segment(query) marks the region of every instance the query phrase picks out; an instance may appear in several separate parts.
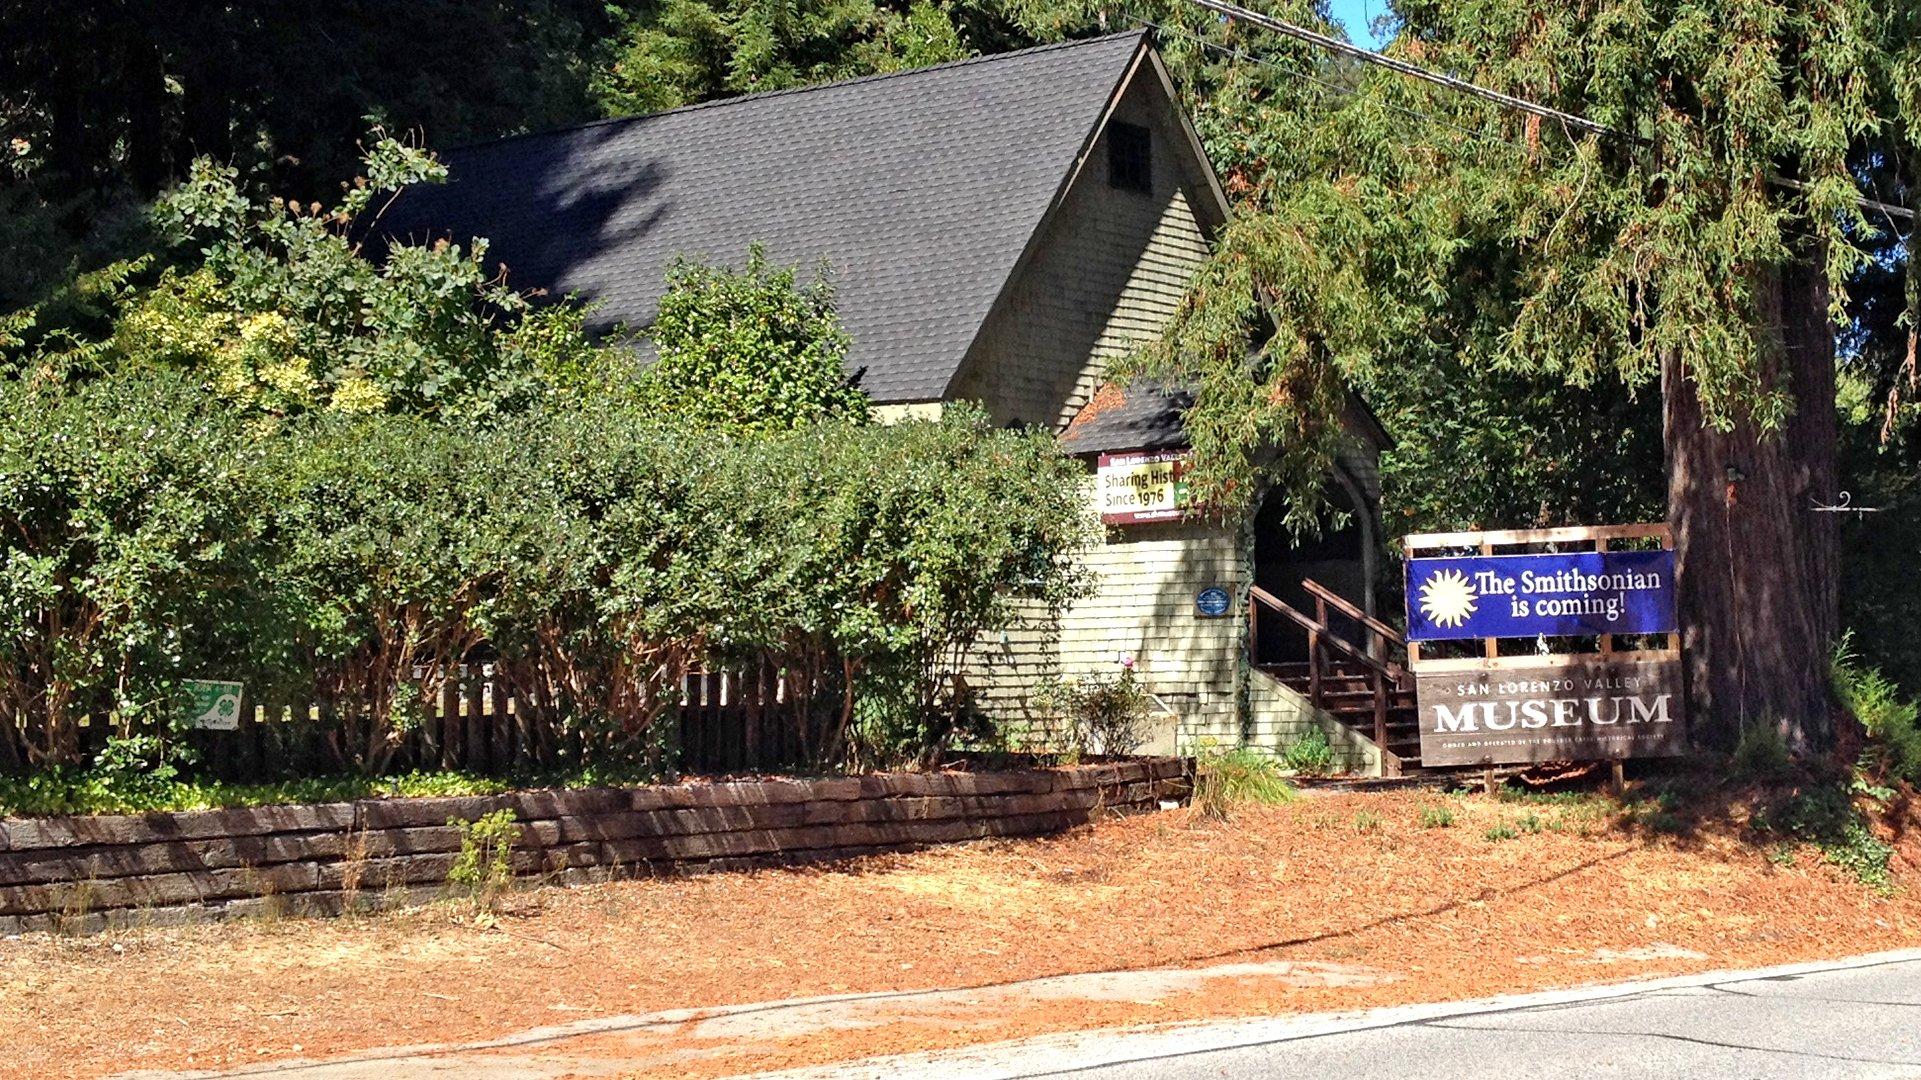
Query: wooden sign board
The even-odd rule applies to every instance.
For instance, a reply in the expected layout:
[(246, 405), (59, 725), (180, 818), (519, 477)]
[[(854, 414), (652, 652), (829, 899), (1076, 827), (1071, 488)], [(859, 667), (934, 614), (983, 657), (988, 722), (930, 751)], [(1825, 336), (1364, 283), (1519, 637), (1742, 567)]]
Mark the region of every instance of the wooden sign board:
[(1440, 766), (1527, 762), (1601, 760), (1680, 755), (1686, 751), (1680, 660), (1623, 654), (1541, 657), (1541, 664), (1525, 666), (1487, 666), (1416, 673), (1422, 764)]
[(1185, 477), (1190, 450), (1176, 450), (1100, 454), (1097, 464), (1097, 486), (1102, 521), (1107, 524), (1134, 524), (1182, 521), (1188, 513), (1188, 487)]
[[(1425, 618), (1439, 629), (1408, 637), (1409, 668), (1414, 676), (1423, 766), (1472, 766), (1680, 755), (1687, 751), (1680, 638), (1672, 612), (1673, 535), (1665, 523), (1426, 534), (1404, 538), (1409, 567), (1421, 567), (1425, 577), (1410, 571), (1409, 629)], [(1503, 654), (1500, 638), (1521, 634), (1590, 639), (1595, 650), (1532, 655)], [(1478, 656), (1438, 656), (1424, 648), (1462, 637), (1478, 642)], [(1665, 638), (1665, 647), (1617, 650), (1616, 634)], [(1417, 594), (1414, 585), (1440, 581), (1446, 580)]]

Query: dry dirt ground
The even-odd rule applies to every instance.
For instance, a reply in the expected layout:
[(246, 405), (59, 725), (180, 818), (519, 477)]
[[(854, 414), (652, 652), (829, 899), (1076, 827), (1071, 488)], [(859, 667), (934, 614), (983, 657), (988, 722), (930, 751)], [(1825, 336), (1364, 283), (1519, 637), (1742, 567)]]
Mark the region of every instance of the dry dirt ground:
[[(496, 923), (464, 921), (450, 904), (342, 921), (285, 920), (128, 931), (81, 939), (32, 936), (0, 942), (0, 1076), (102, 1076), (129, 1070), (226, 1070), (426, 1043), (409, 1061), (449, 1066), (457, 1044), (494, 1043), (460, 1052), (460, 1075), (607, 1075), (709, 1076), (1097, 1026), (1371, 1007), (1831, 957), (1921, 945), (1921, 836), (1899, 837), (1894, 891), (1879, 894), (1839, 875), (1810, 850), (1791, 855), (1743, 843), (1727, 826), (1668, 836), (1626, 823), (1606, 804), (1556, 808), (1407, 791), (1308, 797), (1279, 807), (1242, 809), (1228, 825), (1198, 821), (1183, 809), (1113, 821), (1051, 839), (981, 843), (822, 868), (627, 882), (520, 893)], [(804, 997), (875, 994), (886, 998), (730, 1012), (724, 1006)], [(1142, 973), (1007, 986), (1041, 977), (1120, 971)], [(1451, 826), (1422, 825), (1424, 809), (1449, 807)], [(403, 1076), (389, 1064), (364, 1075)]]

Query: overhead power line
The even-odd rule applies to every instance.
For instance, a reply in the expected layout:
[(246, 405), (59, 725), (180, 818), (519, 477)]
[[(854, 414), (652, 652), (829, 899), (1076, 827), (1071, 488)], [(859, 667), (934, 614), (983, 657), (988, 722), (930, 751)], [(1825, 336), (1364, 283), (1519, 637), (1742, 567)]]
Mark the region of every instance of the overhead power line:
[[(1294, 66), (1207, 39), (1178, 26), (1165, 24), (1134, 14), (1130, 18), (1137, 24), (1152, 28), (1160, 35), (1180, 38), (1197, 47), (1237, 61), (1252, 63), (1275, 70), (1316, 85), (1335, 93), (1352, 96), (1359, 92), (1357, 87), (1322, 78)], [(1503, 149), (1525, 154), (1531, 149), (1523, 142), (1476, 129), (1435, 114), (1392, 102), (1380, 102), (1381, 107), (1413, 119), (1446, 127), (1473, 140)]]
[[(1583, 116), (1496, 91), (1456, 77), (1436, 72), (1269, 16), (1224, 0), (1187, 0), (1197, 6), (1312, 45), (1334, 53), (1515, 110), (1554, 121), (1594, 135), (1648, 145), (1648, 140)], [(1915, 213), (1909, 208), (1857, 196), (1856, 204), (1862, 209), (1913, 222)], [(1772, 176), (1770, 182), (1788, 189), (1807, 192), (1808, 184)]]
[(1480, 86), (1462, 79), (1429, 70), (1265, 15), (1222, 0), (1188, 0), (1196, 5), (1376, 66), (1383, 67), (1401, 74), (1524, 112), (1558, 121), (1593, 134), (1621, 138), (1632, 138), (1625, 133), (1593, 120)]

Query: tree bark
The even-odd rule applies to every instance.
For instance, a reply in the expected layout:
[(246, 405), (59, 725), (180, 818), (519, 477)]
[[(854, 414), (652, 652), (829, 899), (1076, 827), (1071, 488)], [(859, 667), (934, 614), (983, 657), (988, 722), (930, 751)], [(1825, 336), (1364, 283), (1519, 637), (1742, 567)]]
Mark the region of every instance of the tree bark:
[(242, 62), (235, 36), (240, 33), (239, 20), (211, 14), (196, 29), (213, 39), (202, 47), (189, 51), (179, 59), (183, 67), (179, 74), (183, 88), (178, 140), (173, 152), (174, 159), (183, 166), (197, 156), (207, 156), (221, 163), (230, 163), (234, 155), (235, 102), (244, 98), (236, 82)]
[(137, 192), (143, 197), (152, 197), (170, 180), (166, 132), (168, 97), (164, 60), (158, 46), (140, 35), (137, 25), (132, 33), (126, 33), (123, 76), (126, 84), (127, 132), (127, 168)]
[(1838, 630), (1837, 582), (1838, 564), (1835, 515), (1810, 509), (1835, 499), (1838, 432), (1835, 405), (1834, 329), (1827, 315), (1828, 291), (1816, 260), (1805, 260), (1770, 274), (1758, 284), (1769, 383), (1790, 391), (1796, 408), (1781, 431), (1765, 435), (1745, 416), (1725, 433), (1706, 425), (1695, 386), (1672, 356), (1663, 370), (1664, 422), (1669, 483), (1668, 514), (1677, 549), (1677, 583), (1693, 741), (1731, 749), (1745, 728), (1774, 724), (1797, 753), (1821, 752), (1836, 736), (1828, 696), (1828, 654)]

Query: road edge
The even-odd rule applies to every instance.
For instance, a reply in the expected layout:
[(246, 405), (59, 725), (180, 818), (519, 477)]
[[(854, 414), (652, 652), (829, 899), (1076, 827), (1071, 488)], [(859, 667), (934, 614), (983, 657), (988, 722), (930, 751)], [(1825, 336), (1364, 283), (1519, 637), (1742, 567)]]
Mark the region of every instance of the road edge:
[(1695, 974), (1472, 999), (1384, 1007), (1371, 1010), (1208, 1021), (1067, 1032), (951, 1050), (916, 1052), (848, 1061), (830, 1065), (750, 1074), (758, 1080), (851, 1080), (903, 1076), (937, 1076), (950, 1080), (1001, 1080), (1076, 1072), (1177, 1054), (1188, 1056), (1443, 1019), (1589, 1003), (1726, 983), (1782, 979), (1921, 961), (1921, 947), (1750, 969), (1723, 969)]

